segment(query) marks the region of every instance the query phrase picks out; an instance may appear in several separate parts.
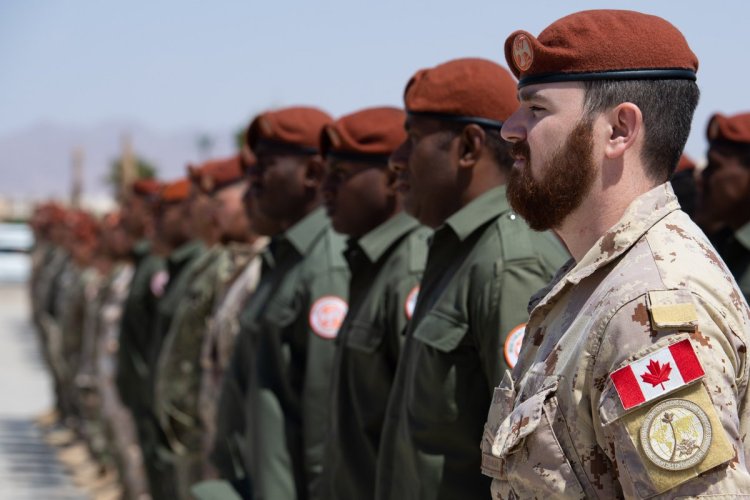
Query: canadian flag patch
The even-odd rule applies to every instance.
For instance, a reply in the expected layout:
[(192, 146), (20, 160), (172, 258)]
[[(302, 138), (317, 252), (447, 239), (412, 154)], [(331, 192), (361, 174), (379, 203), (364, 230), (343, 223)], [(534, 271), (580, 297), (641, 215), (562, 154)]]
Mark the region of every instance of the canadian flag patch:
[(612, 380), (625, 410), (636, 407), (672, 392), (704, 376), (704, 371), (689, 339), (685, 339), (672, 345), (665, 347), (610, 374)]

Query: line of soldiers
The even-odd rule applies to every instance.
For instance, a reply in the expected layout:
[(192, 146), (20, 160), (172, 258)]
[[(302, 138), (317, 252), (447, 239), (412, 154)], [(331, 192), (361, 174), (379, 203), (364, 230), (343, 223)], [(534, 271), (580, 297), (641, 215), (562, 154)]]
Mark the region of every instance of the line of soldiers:
[[(628, 11), (586, 11), (563, 18), (536, 37), (520, 30), (505, 42), (509, 70), (484, 59), (457, 59), (415, 73), (404, 89), (404, 108), (371, 107), (335, 119), (311, 106), (265, 111), (251, 120), (239, 155), (188, 168), (187, 177), (169, 182), (136, 181), (119, 210), (101, 220), (51, 204), (39, 208), (31, 222), (37, 238), (31, 283), (34, 318), (55, 388), (56, 412), (44, 424), (56, 425), (69, 460), (87, 472), (102, 497), (173, 499), (449, 499), (561, 497), (638, 497), (750, 492), (745, 435), (750, 428), (747, 399), (750, 266), (750, 115), (714, 116), (708, 126), (709, 164), (699, 175), (682, 153), (697, 99), (697, 61), (680, 32), (661, 18)], [(710, 236), (710, 242), (677, 204), (670, 177), (683, 205)]]

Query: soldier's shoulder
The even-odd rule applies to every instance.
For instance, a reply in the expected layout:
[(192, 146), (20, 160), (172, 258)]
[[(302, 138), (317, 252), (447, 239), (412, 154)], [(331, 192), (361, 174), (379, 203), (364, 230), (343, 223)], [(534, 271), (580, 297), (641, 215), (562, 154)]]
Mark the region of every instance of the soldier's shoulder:
[(332, 227), (328, 227), (309, 249), (301, 264), (304, 276), (313, 276), (338, 271), (348, 271), (348, 265), (344, 256), (344, 251), (346, 247), (346, 237), (334, 231)]
[(731, 317), (738, 327), (742, 324), (747, 328), (748, 318), (748, 306), (731, 272), (703, 232), (681, 210), (671, 214), (656, 225), (645, 235), (656, 270), (665, 287), (669, 289), (687, 289), (701, 301), (713, 307), (724, 316)]
[(498, 232), (502, 255), (504, 262), (525, 261), (535, 261), (543, 264), (554, 271), (569, 259), (570, 255), (555, 235), (548, 231), (535, 231), (530, 228), (524, 219), (512, 212), (502, 214), (496, 218), (494, 226)]

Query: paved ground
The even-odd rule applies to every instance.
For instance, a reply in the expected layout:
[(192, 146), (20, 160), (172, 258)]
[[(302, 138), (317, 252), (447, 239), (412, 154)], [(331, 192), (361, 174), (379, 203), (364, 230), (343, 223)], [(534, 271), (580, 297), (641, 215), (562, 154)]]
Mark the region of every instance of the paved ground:
[(28, 300), (25, 285), (0, 284), (0, 499), (25, 500), (84, 500), (86, 496), (74, 487), (55, 457), (55, 451), (44, 442), (39, 431), (33, 424), (33, 418), (51, 407), (49, 381), (41, 363), (35, 336), (29, 320)]

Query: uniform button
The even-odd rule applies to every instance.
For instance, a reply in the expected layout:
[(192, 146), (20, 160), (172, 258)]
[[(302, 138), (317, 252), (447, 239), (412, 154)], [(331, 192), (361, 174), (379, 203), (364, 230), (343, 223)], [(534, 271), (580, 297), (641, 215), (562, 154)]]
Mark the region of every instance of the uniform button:
[(516, 219), (516, 215), (514, 214), (509, 214), (509, 218), (510, 220), (514, 220)]

